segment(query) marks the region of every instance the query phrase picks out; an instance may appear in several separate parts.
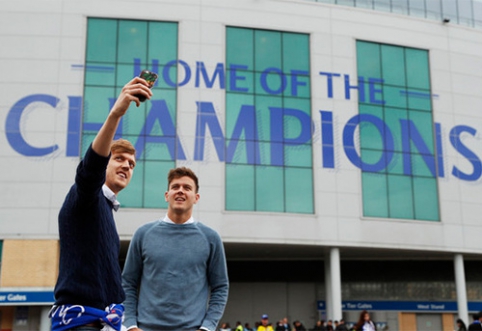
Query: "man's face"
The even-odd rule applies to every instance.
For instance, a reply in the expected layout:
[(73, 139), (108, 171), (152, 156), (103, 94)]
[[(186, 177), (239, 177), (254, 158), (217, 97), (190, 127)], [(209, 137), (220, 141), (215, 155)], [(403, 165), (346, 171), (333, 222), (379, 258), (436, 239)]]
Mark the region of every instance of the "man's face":
[(194, 203), (195, 205), (201, 196), (196, 192), (196, 188), (194, 180), (187, 176), (182, 177), (173, 179), (169, 185), (169, 189), (165, 194), (165, 199), (169, 206), (169, 209), (176, 213), (180, 214), (185, 213), (192, 210)]
[(263, 326), (267, 326), (269, 321), (268, 319), (262, 319), (261, 321)]
[(136, 163), (134, 155), (124, 152), (113, 152), (107, 166), (106, 173), (106, 181), (105, 183), (116, 195), (123, 189), (128, 185), (132, 177), (134, 167)]

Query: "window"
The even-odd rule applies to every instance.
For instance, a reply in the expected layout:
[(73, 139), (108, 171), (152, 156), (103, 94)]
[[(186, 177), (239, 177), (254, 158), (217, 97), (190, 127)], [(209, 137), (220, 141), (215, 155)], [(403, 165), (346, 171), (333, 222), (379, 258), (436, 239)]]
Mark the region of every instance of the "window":
[(360, 82), (364, 87), (359, 98), (360, 148), (362, 168), (363, 216), (439, 221), (439, 210), (434, 131), (432, 113), (428, 55), (428, 51), (418, 49), (359, 41), (357, 41), (357, 65)]
[(226, 33), (226, 67), (227, 71), (226, 106), (226, 210), (260, 211), (273, 212), (314, 213), (313, 198), (312, 138), (311, 124), (309, 35), (303, 34), (242, 28), (228, 27)]
[(155, 97), (151, 100), (145, 102), (138, 108), (133, 104), (121, 121), (115, 139), (122, 137), (130, 141), (137, 149), (137, 163), (130, 185), (120, 193), (119, 199), (125, 207), (166, 208), (162, 187), (167, 187), (167, 171), (174, 167), (178, 149), (176, 130), (177, 91), (175, 84), (167, 84), (169, 80), (177, 82), (176, 66), (166, 65), (172, 61), (177, 61), (177, 52), (178, 28), (177, 23), (165, 22), (88, 18), (85, 73), (82, 133), (82, 156), (91, 143), (124, 85), (144, 69), (159, 73), (160, 78), (153, 88)]

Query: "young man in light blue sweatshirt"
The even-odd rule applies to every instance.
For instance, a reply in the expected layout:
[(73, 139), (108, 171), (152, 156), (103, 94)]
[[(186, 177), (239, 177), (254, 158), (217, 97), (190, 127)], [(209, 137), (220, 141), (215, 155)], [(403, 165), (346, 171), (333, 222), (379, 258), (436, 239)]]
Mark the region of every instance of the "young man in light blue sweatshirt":
[(221, 239), (217, 232), (192, 218), (193, 207), (200, 198), (198, 179), (192, 170), (182, 167), (171, 170), (168, 175), (168, 190), (165, 194), (165, 198), (168, 203), (168, 211), (164, 218), (143, 225), (135, 232), (128, 251), (123, 273), (123, 286), (126, 294), (124, 324), (130, 331), (195, 331), (200, 330), (215, 331), (218, 323), (223, 314), (227, 300), (229, 284), (224, 249)]

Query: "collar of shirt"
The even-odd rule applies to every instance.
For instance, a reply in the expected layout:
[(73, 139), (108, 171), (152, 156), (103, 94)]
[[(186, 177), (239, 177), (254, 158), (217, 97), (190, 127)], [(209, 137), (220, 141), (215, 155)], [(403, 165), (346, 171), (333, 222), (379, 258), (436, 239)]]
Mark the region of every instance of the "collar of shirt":
[[(167, 213), (164, 218), (160, 221), (173, 224), (177, 224), (171, 220), (167, 215)], [(192, 216), (186, 221), (186, 222), (181, 225), (190, 224), (194, 223), (194, 220)]]
[(104, 184), (102, 188), (104, 196), (110, 201), (111, 201), (113, 205), (113, 209), (116, 211), (118, 210), (120, 206), (120, 202), (116, 199), (116, 195), (114, 193), (108, 186)]

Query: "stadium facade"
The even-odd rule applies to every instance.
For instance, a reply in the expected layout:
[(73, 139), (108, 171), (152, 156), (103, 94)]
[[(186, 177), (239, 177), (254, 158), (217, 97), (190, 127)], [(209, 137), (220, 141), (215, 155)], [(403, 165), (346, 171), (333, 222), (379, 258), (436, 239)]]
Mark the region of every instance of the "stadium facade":
[(167, 209), (164, 197), (167, 170), (178, 165), (190, 166), (199, 175), (201, 199), (193, 216), (219, 232), (226, 248), (231, 286), (228, 304), (222, 322), (255, 322), (266, 312), (273, 322), (286, 316), (292, 321), (298, 318), (309, 328), (320, 318), (356, 322), (361, 309), (369, 310), (380, 329), (406, 331), (453, 330), (456, 317), (469, 322), (469, 314), (482, 310), (482, 202), (482, 141), (482, 3), (478, 1), (338, 0), (319, 2), (296, 0), (192, 0), (98, 1), (22, 0), (0, 2), (0, 92), (0, 156), (2, 160), (0, 203), (1, 270), (0, 277), (0, 330), (47, 330), (57, 272), (59, 251), (56, 215), (73, 180), (76, 167), (123, 85), (144, 68), (160, 73), (152, 100), (129, 110), (116, 135), (130, 140), (138, 149), (138, 163), (131, 185), (119, 196), (122, 206), (116, 217), (122, 243), (121, 264), (134, 231), (142, 224), (162, 217)]

